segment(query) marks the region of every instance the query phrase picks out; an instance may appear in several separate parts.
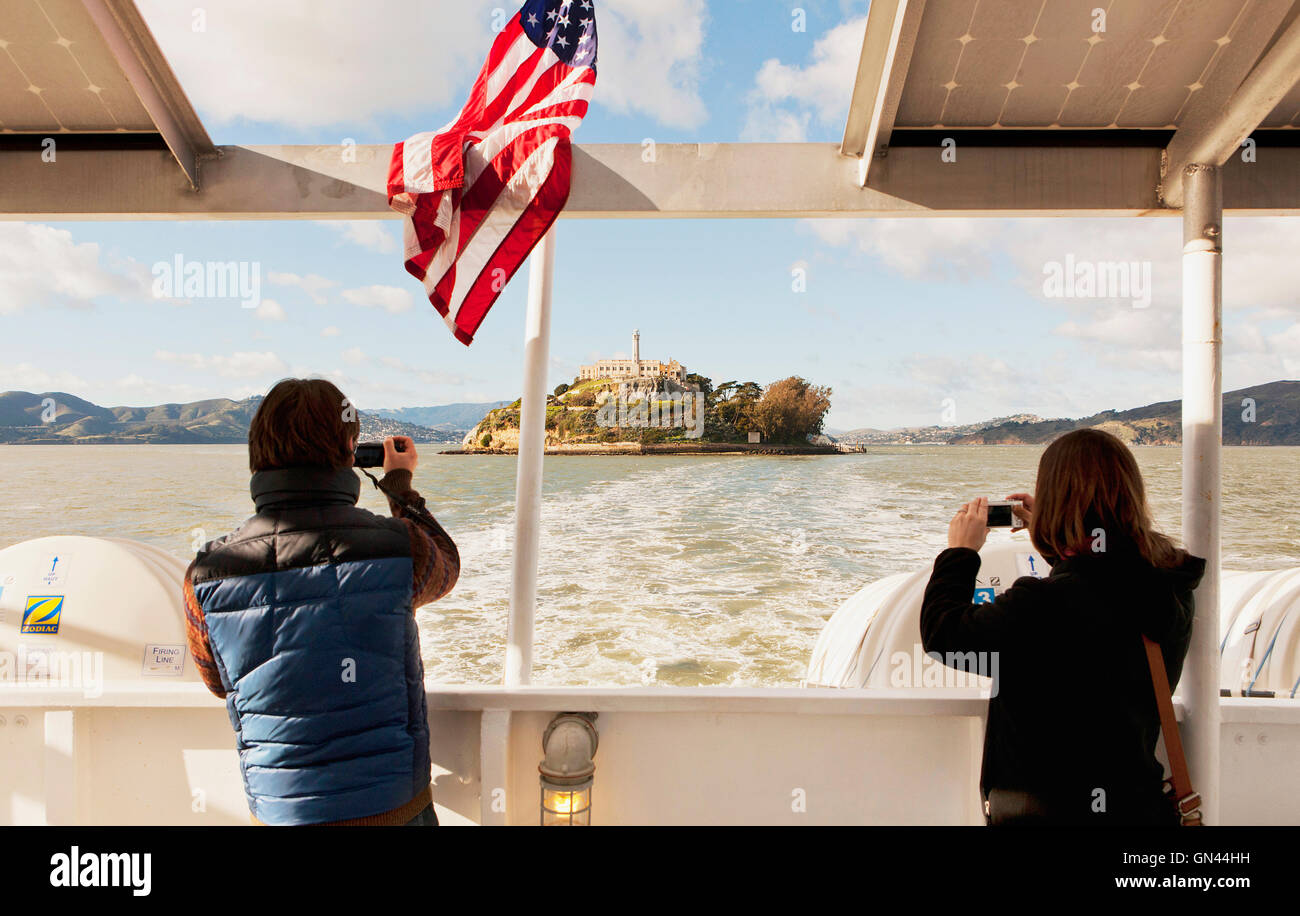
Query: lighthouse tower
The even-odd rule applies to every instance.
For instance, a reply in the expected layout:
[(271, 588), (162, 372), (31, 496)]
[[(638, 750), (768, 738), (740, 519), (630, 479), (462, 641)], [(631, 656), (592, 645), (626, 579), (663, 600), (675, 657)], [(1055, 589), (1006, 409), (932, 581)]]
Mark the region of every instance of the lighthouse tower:
[(634, 329), (634, 351), (633, 355), (634, 365), (634, 377), (641, 378), (641, 370), (639, 354), (639, 329)]

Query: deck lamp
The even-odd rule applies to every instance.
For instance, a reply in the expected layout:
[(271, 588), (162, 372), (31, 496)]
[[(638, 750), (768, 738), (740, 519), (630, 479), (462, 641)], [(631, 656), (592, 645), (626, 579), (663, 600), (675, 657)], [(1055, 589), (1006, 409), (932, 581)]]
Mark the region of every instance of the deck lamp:
[(568, 713), (557, 714), (547, 726), (542, 740), (544, 757), (539, 767), (541, 799), (541, 826), (590, 826), (591, 796), (595, 766), (593, 760), (598, 744), (598, 736), (594, 723), (597, 713)]

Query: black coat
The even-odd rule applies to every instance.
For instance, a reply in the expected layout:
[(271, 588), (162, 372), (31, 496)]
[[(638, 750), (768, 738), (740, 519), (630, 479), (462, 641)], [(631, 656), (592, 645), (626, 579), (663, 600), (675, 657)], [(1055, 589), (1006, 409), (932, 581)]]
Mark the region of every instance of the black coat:
[[(922, 646), (927, 653), (940, 653), (950, 666), (973, 670), (979, 661), (952, 658), (948, 653), (998, 653), (985, 737), (981, 785), (986, 797), (994, 788), (1027, 792), (1042, 800), (1053, 821), (1084, 824), (1167, 823), (1168, 810), (1161, 800), (1163, 770), (1154, 753), (1161, 728), (1141, 633), (1160, 644), (1172, 688), (1178, 682), (1189, 643), (1193, 614), (1192, 593), (1204, 573), (1205, 561), (1188, 555), (1176, 569), (1156, 569), (1130, 549), (1070, 557), (1057, 562), (1047, 579), (1020, 578), (991, 604), (972, 604), (980, 558), (976, 551), (952, 547), (939, 555), (925, 593), (921, 617)], [(985, 672), (993, 668), (984, 655)]]

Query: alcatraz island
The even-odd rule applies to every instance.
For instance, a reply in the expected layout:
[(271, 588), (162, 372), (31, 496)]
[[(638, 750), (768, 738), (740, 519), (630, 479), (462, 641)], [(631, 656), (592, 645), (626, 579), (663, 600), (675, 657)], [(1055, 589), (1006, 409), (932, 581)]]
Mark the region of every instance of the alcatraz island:
[[(823, 434), (824, 419), (831, 405), (831, 390), (793, 376), (762, 386), (754, 382), (727, 381), (717, 384), (701, 374), (690, 372), (676, 360), (643, 360), (640, 356), (640, 333), (634, 330), (632, 359), (603, 358), (582, 367), (571, 383), (560, 384), (546, 399), (546, 454), (827, 454), (837, 452), (835, 444)], [(462, 448), (446, 454), (517, 454), (519, 444), (521, 400), (489, 412), (463, 439)]]

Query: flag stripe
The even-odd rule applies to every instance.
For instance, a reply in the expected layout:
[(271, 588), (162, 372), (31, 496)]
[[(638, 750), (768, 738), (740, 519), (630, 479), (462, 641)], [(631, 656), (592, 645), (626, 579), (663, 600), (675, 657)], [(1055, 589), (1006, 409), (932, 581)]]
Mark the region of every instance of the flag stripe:
[[(580, 97), (584, 94), (589, 97), (594, 84), (594, 73), (575, 72), (561, 64), (548, 70), (538, 82), (538, 84), (525, 100), (510, 112), (509, 119), (513, 119), (542, 104), (551, 96), (568, 97)], [(584, 79), (589, 75), (590, 79)]]
[[(570, 128), (561, 121), (551, 122), (522, 122), (511, 126), (510, 141), (490, 163), (476, 155), (466, 172), (473, 172), (473, 183), (462, 201), (462, 217), (457, 249), (463, 250), (465, 244), (476, 229), (482, 214), (497, 198), (501, 189), (518, 168), (527, 162), (533, 150), (547, 138), (566, 134)], [(484, 154), (491, 154), (492, 150), (484, 149)]]
[[(567, 200), (570, 182), (570, 172), (567, 160), (569, 151), (567, 138), (557, 138), (548, 143), (539, 154), (544, 156), (549, 174), (541, 190), (513, 220), (510, 232), (505, 234), (456, 309), (456, 324), (472, 338), (501, 291), (522, 265), (535, 245), (550, 228)], [(564, 147), (563, 158), (556, 153), (559, 145)], [(495, 238), (495, 234), (489, 231), (489, 238)]]
[[(529, 158), (536, 146), (548, 137), (567, 133), (566, 123), (520, 122), (496, 134), (491, 143), (485, 142), (479, 149), (471, 150), (466, 172), (467, 182), (473, 181), (469, 194), (463, 197), (457, 210), (459, 217), (457, 232), (448, 234), (457, 240), (455, 252), (448, 252), (443, 259), (448, 265), (453, 258), (462, 256), (508, 180)], [(453, 269), (433, 285), (433, 289), (444, 302), (454, 303), (452, 291), (457, 275)], [(488, 153), (503, 143), (505, 147), (492, 163), (487, 163), (479, 153)], [(440, 272), (435, 267), (428, 272), (436, 279)]]
[[(503, 240), (499, 235), (503, 224), (507, 230), (517, 221), (535, 195), (534, 189), (542, 187), (552, 173), (555, 145), (560, 137), (553, 130), (550, 137), (541, 132), (530, 140), (530, 149), (521, 162), (504, 175), (492, 170), (493, 181), (480, 181), (479, 185), (484, 187), (484, 197), (491, 195), (493, 202), (492, 208), (474, 211), (462, 206), (462, 234), (464, 238), (457, 273), (464, 269), (482, 270), (486, 266), (485, 249), (495, 250)], [(464, 227), (466, 219), (472, 212), (478, 217), (472, 232), (467, 233)], [(448, 300), (454, 312), (459, 306), (459, 301), (466, 293), (453, 293)], [(513, 145), (506, 155), (514, 155), (522, 148)]]

